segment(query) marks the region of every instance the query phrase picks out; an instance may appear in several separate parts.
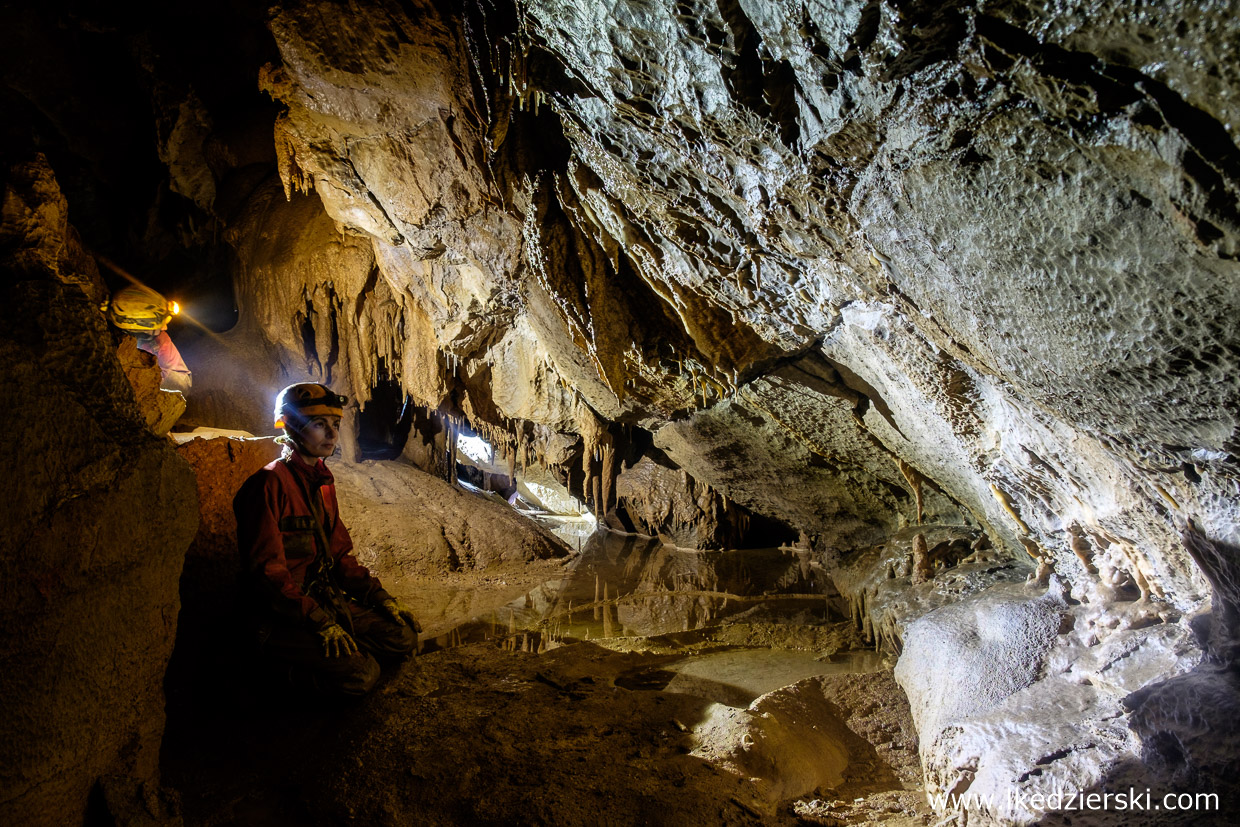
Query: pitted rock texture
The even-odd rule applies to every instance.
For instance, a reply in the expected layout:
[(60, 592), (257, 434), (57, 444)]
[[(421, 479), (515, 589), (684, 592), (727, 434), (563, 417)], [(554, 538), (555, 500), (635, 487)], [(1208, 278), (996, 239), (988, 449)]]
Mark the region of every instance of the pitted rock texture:
[[(860, 413), (868, 435), (930, 479), (1015, 550), (1020, 533), (1048, 549), (1064, 569), (1074, 566), (1060, 527), (1073, 522), (1101, 534), (1138, 534), (1148, 547), (1172, 547), (1173, 511), (1209, 511), (1223, 532), (1231, 519), (1213, 505), (1225, 485), (1235, 401), (1228, 375), (1235, 329), (1222, 319), (1234, 305), (1234, 177), (1224, 128), (1151, 76), (1059, 46), (1035, 8), (1002, 8), (1021, 28), (991, 14), (990, 4), (951, 4), (937, 11), (915, 4), (645, 4), (639, 9), (564, 2), (528, 4), (524, 30), (587, 88), (544, 89), (547, 102), (562, 116), (575, 157), (595, 174), (592, 215), (631, 248), (656, 249), (652, 281), (695, 283), (767, 341), (789, 348), (814, 347), (861, 378), (873, 408)], [(1183, 607), (1201, 598), (1203, 585), (1181, 554), (1134, 549), (1126, 566)], [(803, 413), (793, 427), (828, 448), (836, 441)], [(991, 484), (1005, 492), (1020, 523), (989, 493)], [(1178, 33), (1148, 47), (1174, 54)], [(1227, 54), (1221, 33), (1203, 54)], [(1215, 86), (1206, 61), (1195, 83)], [(684, 226), (694, 227), (697, 243), (685, 243)]]
[(0, 690), (5, 698), (0, 734), (5, 746), (0, 764), (0, 822), (50, 826), (83, 821), (92, 789), (102, 776), (117, 776), (158, 789), (158, 753), (164, 718), (163, 673), (171, 654), (179, 604), (177, 582), (197, 522), (193, 474), (166, 442), (148, 431), (98, 308), (104, 290), (96, 272), (64, 218), (67, 207), (45, 158), (7, 167), (0, 237), (0, 266), (4, 273), (0, 310), (0, 356), (13, 431), (3, 457), (5, 531), (0, 538), (0, 624), (6, 644), (0, 655)]
[[(1207, 533), (1231, 532), (1229, 443), (1236, 405), (1229, 377), (1234, 339), (1234, 149), (1226, 119), (1229, 40), (1205, 34), (1197, 63), (1182, 58), (1183, 39), (1218, 20), (1210, 6), (1133, 51), (1107, 44), (1091, 14), (1143, 33), (1177, 11), (1172, 3), (1129, 15), (1107, 4), (1080, 4), (1060, 14), (1020, 4), (954, 3), (936, 11), (918, 4), (647, 3), (638, 7), (548, 2), (447, 19), (428, 6), (361, 5), (325, 18), (308, 7), (282, 10), (270, 26), (283, 60), (263, 72), (264, 89), (289, 109), (276, 128), (285, 193), (314, 189), (341, 235), (303, 234), (296, 259), (266, 241), (320, 221), (306, 202), (300, 220), (269, 200), (229, 232), (249, 271), (301, 275), (241, 279), (242, 309), (276, 350), (278, 374), (343, 380), (362, 404), (385, 375), (433, 411), (443, 405), (519, 441), (536, 426), (579, 436), (588, 457), (601, 419), (641, 423), (670, 457), (731, 500), (820, 536), (823, 546), (864, 546), (921, 519), (982, 526), (1013, 559), (1041, 558), (1088, 594), (1127, 580), (1185, 610), (1201, 605), (1206, 585), (1174, 540), (1181, 514), (1197, 514)], [(340, 245), (356, 260), (320, 271), (297, 264)]]

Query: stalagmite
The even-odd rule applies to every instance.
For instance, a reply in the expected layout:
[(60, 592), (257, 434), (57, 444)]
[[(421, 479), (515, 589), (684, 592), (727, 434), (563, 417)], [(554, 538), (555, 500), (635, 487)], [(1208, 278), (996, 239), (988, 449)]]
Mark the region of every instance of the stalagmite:
[(611, 505), (613, 485), (616, 473), (615, 463), (616, 453), (611, 443), (606, 443), (603, 448), (603, 458), (601, 500), (601, 512), (606, 513)]
[(913, 540), (912, 583), (917, 584), (924, 583), (934, 578), (934, 565), (928, 550), (924, 534), (918, 533)]

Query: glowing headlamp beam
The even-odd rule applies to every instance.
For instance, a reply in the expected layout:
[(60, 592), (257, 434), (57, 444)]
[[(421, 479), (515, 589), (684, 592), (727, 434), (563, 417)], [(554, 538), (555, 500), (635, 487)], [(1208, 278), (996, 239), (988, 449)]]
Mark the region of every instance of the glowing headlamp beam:
[[(96, 258), (98, 262), (104, 265), (134, 285), (148, 289), (153, 289), (105, 256), (96, 254)], [(221, 344), (226, 344), (224, 339), (193, 317), (191, 313), (186, 313), (184, 318), (200, 329), (210, 337)], [(173, 300), (170, 304), (172, 314), (178, 317), (181, 313), (181, 306)]]

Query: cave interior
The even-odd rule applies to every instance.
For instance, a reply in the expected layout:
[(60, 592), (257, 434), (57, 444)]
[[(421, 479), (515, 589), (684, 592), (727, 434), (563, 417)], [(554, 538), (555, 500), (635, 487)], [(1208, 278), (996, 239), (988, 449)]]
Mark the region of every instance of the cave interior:
[[(52, 0), (0, 6), (1, 362), (11, 406), (0, 538), (0, 823), (18, 825), (789, 824), (986, 825), (1236, 824), (1240, 760), (1240, 16), (1234, 0), (943, 0), (306, 0), (300, 3), (110, 4)], [(343, 705), (299, 692), (260, 653), (241, 617), (233, 496), (250, 475), (279, 456), (271, 400), (294, 382), (319, 382), (348, 397), (332, 471), (357, 558), (420, 617), (422, 650), (363, 700)], [(168, 332), (194, 376), (185, 393), (161, 388), (160, 369), (99, 308), (133, 282), (179, 302)]]

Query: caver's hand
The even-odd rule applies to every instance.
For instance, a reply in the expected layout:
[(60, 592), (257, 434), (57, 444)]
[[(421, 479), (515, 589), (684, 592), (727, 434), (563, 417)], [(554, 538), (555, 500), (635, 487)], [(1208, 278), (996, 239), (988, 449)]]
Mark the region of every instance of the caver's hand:
[(358, 648), (355, 642), (345, 629), (336, 623), (319, 631), (326, 656), (331, 657), (340, 657), (358, 653)]
[(418, 633), (422, 632), (422, 627), (410, 610), (394, 598), (389, 598), (380, 604), (378, 611), (397, 623), (407, 624), (413, 632)]

